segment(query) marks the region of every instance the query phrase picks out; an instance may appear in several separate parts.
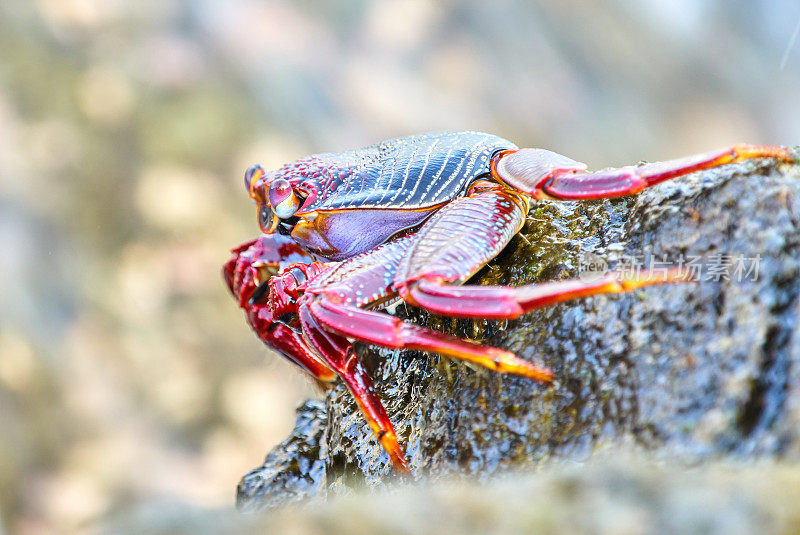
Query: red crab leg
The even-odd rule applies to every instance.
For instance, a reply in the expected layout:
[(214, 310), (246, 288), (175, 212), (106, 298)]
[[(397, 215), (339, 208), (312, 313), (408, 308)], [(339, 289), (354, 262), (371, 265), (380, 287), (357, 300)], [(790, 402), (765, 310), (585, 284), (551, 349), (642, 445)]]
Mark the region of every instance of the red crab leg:
[(266, 329), (258, 329), (259, 323), (248, 316), (251, 325), (261, 340), (270, 347), (320, 381), (325, 382), (331, 382), (335, 379), (337, 374), (308, 347), (301, 333), (297, 330), (287, 325), (275, 322)]
[(409, 302), (435, 313), (455, 317), (493, 319), (513, 319), (534, 309), (572, 299), (600, 294), (623, 293), (648, 285), (672, 282), (685, 282), (693, 280), (688, 273), (675, 270), (644, 271), (637, 275), (629, 275), (625, 273), (609, 273), (595, 280), (587, 281), (577, 279), (535, 284), (519, 287), (493, 286), (454, 286), (432, 276), (432, 280), (423, 279), (409, 285), (406, 296)]
[(552, 381), (552, 372), (516, 357), (510, 352), (470, 342), (406, 322), (382, 313), (365, 310), (360, 307), (368, 307), (388, 297), (396, 295), (393, 280), (399, 259), (405, 257), (417, 239), (416, 235), (409, 235), (387, 243), (369, 252), (347, 260), (310, 281), (306, 288), (306, 297), (299, 305), (302, 310), (307, 308), (325, 330), (383, 347), (429, 351), (472, 362), (502, 372), (522, 375), (541, 382)]
[(525, 207), (515, 202), (514, 193), (501, 188), (479, 183), (469, 196), (452, 202), (443, 208), (420, 229), (417, 239), (409, 249), (395, 276), (395, 286), (406, 301), (436, 313), (450, 316), (495, 319), (514, 318), (536, 308), (565, 300), (597, 294), (626, 292), (642, 286), (664, 282), (685, 281), (689, 277), (677, 271), (648, 271), (632, 276), (611, 273), (593, 280), (579, 280), (561, 281), (517, 287), (456, 286), (473, 274), (502, 249), (524, 219)]
[[(271, 233), (245, 243), (232, 250), (233, 255), (223, 268), (225, 279), (230, 289), (246, 312), (248, 323), (267, 345), (298, 365), (321, 381), (332, 381), (337, 376), (341, 377), (358, 404), (379, 441), (389, 454), (395, 467), (404, 472), (410, 471), (390, 420), (366, 372), (359, 362), (349, 342), (340, 336), (322, 330), (314, 319), (302, 310), (297, 310), (294, 303), (299, 291), (293, 271), (299, 270), (305, 275), (313, 278), (315, 273), (322, 274), (335, 268), (305, 262), (312, 260), (288, 238)], [(270, 278), (266, 284), (257, 284), (260, 267), (278, 268), (282, 262), (293, 258), (301, 261), (285, 268), (284, 274)], [(289, 315), (288, 323), (281, 318)], [(295, 311), (299, 317), (291, 319)], [(255, 298), (262, 290), (264, 295)]]
[[(334, 380), (336, 375), (308, 346), (302, 336), (299, 323), (288, 323), (280, 321), (275, 314), (274, 297), (265, 292), (262, 299), (254, 299), (256, 295), (267, 288), (266, 284), (259, 284), (259, 269), (269, 267), (277, 270), (281, 264), (292, 259), (314, 261), (289, 238), (276, 234), (260, 236), (233, 249), (231, 258), (223, 265), (223, 275), (230, 290), (245, 311), (248, 323), (265, 344), (319, 380), (327, 382)], [(294, 262), (295, 267), (310, 267), (310, 265)]]
[(350, 343), (344, 338), (334, 333), (327, 332), (321, 328), (316, 319), (304, 305), (298, 310), (304, 333), (314, 347), (324, 358), (326, 362), (342, 379), (358, 404), (370, 427), (383, 448), (388, 452), (395, 468), (406, 473), (410, 472), (404, 452), (398, 441), (396, 433), (383, 405), (365, 369), (358, 359)]
[(429, 329), (424, 328), (385, 314), (338, 303), (323, 297), (310, 302), (309, 311), (325, 329), (383, 347), (395, 349), (407, 349), (427, 351), (475, 363), (498, 372), (516, 374), (544, 383), (552, 383), (553, 373), (548, 369), (537, 366), (517, 357), (513, 353), (492, 347), (470, 342)]
[(739, 144), (724, 149), (673, 160), (586, 173), (584, 165), (552, 152), (540, 149), (524, 149), (502, 153), (493, 161), (492, 172), (495, 177), (539, 199), (581, 200), (609, 198), (634, 194), (648, 187), (670, 179), (698, 171), (755, 158), (773, 158), (788, 162), (795, 159), (786, 147)]
[(457, 284), (464, 282), (501, 251), (522, 226), (528, 207), (527, 202), (515, 192), (485, 181), (478, 181), (467, 196), (453, 201), (443, 207), (423, 225), (417, 233), (416, 239), (406, 252), (395, 274), (394, 285), (401, 296), (413, 304), (414, 300), (409, 294), (409, 287), (421, 279), (440, 280)]

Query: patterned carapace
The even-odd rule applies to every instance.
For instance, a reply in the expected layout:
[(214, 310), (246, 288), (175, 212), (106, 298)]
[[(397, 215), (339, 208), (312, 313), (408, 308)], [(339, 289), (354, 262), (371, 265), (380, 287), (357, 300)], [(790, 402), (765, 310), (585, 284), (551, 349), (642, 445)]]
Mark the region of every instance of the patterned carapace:
[(580, 200), (616, 197), (631, 194), (674, 177), (752, 158), (794, 159), (788, 150), (780, 147), (738, 145), (718, 151), (665, 162), (588, 173), (584, 164), (542, 149), (519, 149), (504, 139), (471, 131), (401, 138), (354, 151), (308, 156), (270, 173), (257, 165), (249, 169), (244, 182), (257, 206), (263, 235), (234, 249), (224, 269), (226, 280), (256, 333), (267, 344), (322, 382), (342, 378), (397, 470), (410, 470), (389, 418), (353, 348), (353, 339), (388, 348), (422, 350), (472, 362), (500, 372), (517, 374), (547, 384), (555, 374), (505, 351), (423, 328), (375, 310), (383, 303), (398, 298), (439, 315), (488, 319), (511, 319), (543, 306), (573, 298), (629, 291), (648, 284), (686, 280), (687, 275), (675, 272), (609, 273), (593, 280), (566, 280), (520, 287), (460, 286), (505, 247), (523, 225), (530, 203), (540, 199)]
[(514, 144), (496, 136), (475, 132), (452, 132), (406, 137), (385, 141), (369, 147), (338, 153), (327, 153), (308, 156), (287, 164), (266, 176), (282, 176), (308, 193), (308, 197), (297, 212), (298, 216), (316, 211), (325, 211), (374, 208), (378, 209), (414, 207), (420, 209), (438, 206), (452, 199), (455, 194), (466, 192), (467, 187), (476, 177), (489, 174), (491, 157), (499, 151), (517, 149)]

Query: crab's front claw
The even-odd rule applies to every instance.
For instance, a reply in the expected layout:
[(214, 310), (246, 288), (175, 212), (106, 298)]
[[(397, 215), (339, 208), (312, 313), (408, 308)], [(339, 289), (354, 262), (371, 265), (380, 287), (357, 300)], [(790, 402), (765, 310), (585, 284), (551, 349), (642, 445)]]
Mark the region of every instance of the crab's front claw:
[(251, 256), (248, 252), (254, 245), (257, 239), (253, 239), (243, 243), (231, 250), (231, 257), (223, 264), (222, 274), (227, 286), (232, 294), (238, 297), (239, 289), (243, 284), (241, 278), (249, 266), (247, 260)]
[(239, 306), (245, 310), (248, 323), (265, 344), (319, 380), (327, 382), (334, 380), (336, 375), (307, 345), (294, 309), (287, 308), (286, 303), (293, 301), (283, 293), (286, 285), (274, 285), (275, 274), (280, 270), (295, 267), (300, 271), (315, 272), (322, 268), (320, 264), (299, 262), (284, 266), (292, 260), (313, 260), (285, 236), (274, 234), (260, 236), (233, 249), (231, 258), (223, 265), (223, 275)]
[(304, 283), (331, 266), (315, 262), (289, 238), (279, 234), (268, 234), (247, 242), (232, 250), (232, 256), (223, 267), (224, 279), (246, 314), (248, 323), (265, 344), (322, 382), (331, 382), (339, 375), (353, 395), (379, 441), (389, 454), (393, 464), (400, 473), (409, 473), (408, 464), (390, 420), (364, 368), (358, 361), (351, 344), (347, 339), (321, 329), (315, 319), (305, 314), (302, 296)]
[[(237, 298), (242, 308), (246, 308), (251, 296), (257, 291), (260, 284), (264, 284), (272, 276), (282, 272), (289, 266), (294, 264), (309, 265), (314, 263), (314, 259), (289, 237), (278, 234), (263, 234), (257, 238), (246, 242), (231, 250), (231, 257), (223, 266), (223, 276), (229, 289)], [(262, 287), (260, 291), (265, 291), (267, 287)]]

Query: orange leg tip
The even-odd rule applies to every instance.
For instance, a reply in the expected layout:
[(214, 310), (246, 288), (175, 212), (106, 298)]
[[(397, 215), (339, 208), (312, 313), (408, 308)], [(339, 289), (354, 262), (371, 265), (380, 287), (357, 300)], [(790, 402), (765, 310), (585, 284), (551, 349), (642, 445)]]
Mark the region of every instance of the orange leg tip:
[(552, 370), (545, 368), (537, 368), (536, 371), (526, 376), (527, 377), (541, 383), (546, 384), (552, 384), (555, 378), (555, 374)]
[(631, 275), (624, 272), (613, 272), (609, 275), (617, 281), (624, 291), (631, 291), (646, 286), (658, 284), (682, 282), (697, 282), (698, 280), (692, 271), (684, 268), (673, 268), (664, 270), (646, 271), (635, 275)]
[(379, 443), (389, 455), (396, 471), (401, 472), (410, 473), (410, 469), (404, 452), (398, 441), (397, 437), (393, 430), (377, 429), (373, 428)]
[(530, 379), (543, 384), (552, 384), (555, 378), (555, 374), (551, 370), (531, 365), (523, 366), (516, 366), (497, 370), (498, 372), (503, 373), (516, 375)]
[(401, 462), (395, 461), (393, 463), (394, 470), (399, 474), (403, 476), (410, 477), (414, 474), (409, 467), (405, 458), (403, 458)]
[(772, 158), (789, 163), (798, 161), (799, 155), (787, 147), (779, 146), (762, 146), (743, 144), (739, 144), (734, 147), (732, 152), (733, 162), (739, 162), (747, 159), (758, 158)]
[[(516, 356), (512, 353), (508, 353), (508, 357), (501, 360), (496, 358), (493, 362), (495, 371), (522, 376), (545, 384), (550, 384), (553, 382), (555, 375), (553, 371), (547, 368), (535, 365)], [(487, 363), (481, 363), (488, 368), (493, 368)]]

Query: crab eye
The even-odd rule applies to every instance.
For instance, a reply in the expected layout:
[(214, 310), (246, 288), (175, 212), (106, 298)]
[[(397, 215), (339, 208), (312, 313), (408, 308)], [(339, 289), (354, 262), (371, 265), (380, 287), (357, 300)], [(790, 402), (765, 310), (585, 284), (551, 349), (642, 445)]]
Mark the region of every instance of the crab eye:
[(261, 182), (261, 178), (264, 176), (265, 172), (264, 168), (260, 165), (254, 165), (249, 167), (245, 173), (244, 178), (245, 187), (248, 192), (250, 197), (257, 202), (263, 201), (263, 195), (260, 190)]
[(274, 214), (269, 204), (264, 203), (259, 205), (258, 216), (258, 224), (263, 233), (269, 234), (273, 233), (279, 220)]
[(300, 201), (294, 192), (292, 187), (288, 180), (277, 178), (271, 181), (267, 196), (270, 204), (275, 214), (282, 219), (287, 219), (293, 216), (300, 206)]

